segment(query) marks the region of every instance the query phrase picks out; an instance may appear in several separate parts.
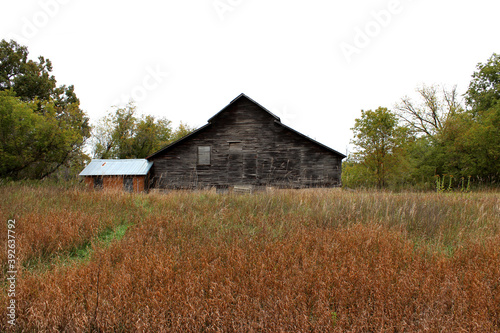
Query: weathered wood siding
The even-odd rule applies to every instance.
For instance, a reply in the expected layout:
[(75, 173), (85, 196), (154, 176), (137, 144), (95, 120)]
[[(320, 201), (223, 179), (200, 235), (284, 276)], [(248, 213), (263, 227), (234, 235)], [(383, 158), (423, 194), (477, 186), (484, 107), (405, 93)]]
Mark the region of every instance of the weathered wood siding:
[[(316, 187), (330, 187), (340, 185), (342, 156), (327, 149), (280, 125), (274, 117), (252, 101), (245, 98), (241, 98), (214, 117), (208, 126), (186, 139), (153, 156), (148, 160), (153, 161), (152, 176), (153, 186), (160, 188), (204, 188), (213, 186), (222, 187), (237, 185), (272, 186), (291, 188)], [(198, 165), (198, 147), (210, 146), (210, 165)]]
[(129, 178), (133, 180), (132, 191), (137, 193), (147, 191), (147, 176), (133, 176), (129, 177), (121, 176), (85, 176), (85, 183), (89, 189), (94, 189), (94, 178), (98, 177), (102, 179), (102, 190), (114, 190), (125, 191), (124, 184), (124, 178)]

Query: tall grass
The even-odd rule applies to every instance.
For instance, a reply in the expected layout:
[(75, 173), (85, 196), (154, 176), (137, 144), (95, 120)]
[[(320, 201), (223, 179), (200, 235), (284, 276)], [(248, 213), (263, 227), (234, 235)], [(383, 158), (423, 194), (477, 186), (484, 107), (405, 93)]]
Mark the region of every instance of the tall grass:
[[(137, 219), (140, 212), (130, 205), (131, 195), (120, 192), (105, 192), (101, 193), (84, 191), (77, 189), (66, 190), (55, 187), (23, 187), (8, 186), (0, 188), (0, 220), (17, 219), (16, 227), (18, 260), (22, 263), (21, 269), (29, 269), (36, 268), (41, 264), (48, 264), (52, 261), (66, 257), (90, 246), (91, 242), (117, 228)], [(4, 268), (7, 256), (5, 250), (0, 255), (0, 262)], [(7, 232), (0, 233), (0, 241), (6, 242)]]
[[(498, 193), (412, 193), (346, 192), (338, 190), (281, 191), (248, 195), (219, 195), (208, 192), (178, 192), (167, 194), (136, 195), (49, 188), (5, 187), (0, 189), (1, 219), (16, 217), (22, 236), (18, 242), (24, 267), (40, 258), (50, 263), (48, 270), (23, 269), (18, 278), (18, 331), (114, 331), (118, 332), (141, 331), (334, 331), (500, 331), (500, 246), (499, 225), (500, 202)], [(67, 266), (46, 258), (63, 257), (82, 242), (90, 244), (92, 252), (87, 262)], [(107, 230), (123, 230), (123, 224), (128, 226), (124, 235), (105, 246), (98, 239)], [(1, 331), (11, 328), (2, 320)], [(6, 304), (6, 295), (2, 295), (2, 303)], [(0, 315), (5, 318), (3, 307)]]

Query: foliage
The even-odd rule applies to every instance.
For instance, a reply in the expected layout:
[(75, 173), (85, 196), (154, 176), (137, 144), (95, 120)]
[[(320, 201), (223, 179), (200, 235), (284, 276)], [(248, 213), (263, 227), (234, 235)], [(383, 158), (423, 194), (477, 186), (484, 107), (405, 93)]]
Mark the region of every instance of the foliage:
[(500, 63), (500, 55), (494, 53), (485, 64), (481, 63), (477, 65), (477, 70), (474, 74), (466, 95), (468, 107), (468, 117), (464, 118), (462, 122), (463, 130), (459, 139), (463, 144), (462, 150), (466, 151), (469, 157), (467, 166), (470, 170), (468, 173), (490, 184), (500, 181)]
[(38, 58), (38, 62), (28, 59), (28, 51), (26, 46), (22, 46), (14, 41), (7, 42), (3, 39), (0, 43), (0, 90), (8, 90), (12, 89), (17, 95), (25, 101), (32, 101), (36, 99), (43, 101), (47, 101), (53, 97), (56, 86), (56, 81), (54, 76), (49, 74), (52, 70), (52, 63), (47, 59), (41, 56)]
[[(387, 185), (390, 178), (394, 178), (395, 174), (399, 174), (405, 170), (402, 168), (404, 157), (404, 148), (412, 139), (411, 133), (407, 127), (398, 126), (396, 115), (386, 108), (380, 107), (374, 111), (370, 110), (361, 112), (361, 117), (355, 120), (355, 125), (352, 129), (355, 137), (353, 141), (358, 150), (352, 155), (350, 167), (347, 171), (355, 171), (357, 179), (361, 173), (368, 177), (367, 182), (376, 184), (377, 188), (381, 188)], [(360, 172), (359, 167), (365, 168), (367, 172)]]
[(0, 44), (0, 108), (2, 117), (0, 123), (2, 140), (0, 153), (3, 157), (0, 163), (0, 177), (10, 177), (15, 179), (26, 178), (43, 178), (57, 171), (62, 167), (69, 167), (73, 159), (84, 159), (82, 149), (86, 140), (90, 135), (90, 128), (86, 115), (79, 107), (80, 103), (74, 91), (74, 86), (57, 86), (54, 76), (50, 74), (52, 67), (51, 61), (40, 56), (38, 61), (29, 60), (27, 48), (13, 41), (9, 42), (2, 40)]
[(346, 160), (342, 162), (342, 184), (344, 188), (370, 188), (374, 186), (375, 182), (373, 175), (366, 166), (359, 162), (354, 159), (352, 155), (349, 155)]
[(411, 166), (410, 173), (414, 183), (427, 184), (431, 183), (434, 176), (446, 173), (461, 176), (461, 167), (451, 148), (458, 133), (457, 128), (457, 119), (464, 117), (464, 108), (459, 101), (456, 86), (449, 90), (443, 87), (422, 85), (424, 86), (417, 88), (419, 98), (416, 102), (405, 96), (396, 107), (400, 119), (416, 133), (417, 139), (414, 144), (408, 147), (408, 152)]
[(176, 141), (188, 135), (195, 130), (195, 128), (190, 126), (189, 125), (182, 122), (181, 122), (178, 127), (178, 128), (174, 130), (170, 139), (171, 143), (172, 142)]
[(468, 106), (477, 114), (490, 109), (500, 102), (500, 55), (495, 53), (484, 63), (480, 63), (477, 65), (477, 69), (472, 76), (472, 80), (467, 91), (466, 98)]
[[(16, 242), (19, 261), (16, 288), (17, 331), (225, 331), (257, 331), (268, 332), (291, 331), (473, 331), (478, 329), (494, 332), (500, 330), (500, 291), (497, 284), (500, 271), (500, 243), (498, 221), (498, 193), (468, 193), (426, 194), (328, 190), (281, 191), (249, 195), (219, 195), (208, 192), (174, 192), (167, 194), (130, 194), (121, 192), (65, 190), (46, 187), (31, 188), (15, 185), (0, 187), (0, 220), (16, 218)], [(1, 251), (0, 264), (6, 268), (7, 252)], [(91, 249), (82, 260), (75, 258), (82, 249)], [(8, 300), (7, 293), (1, 293), (0, 300), (4, 305)], [(0, 324), (1, 332), (9, 329), (5, 319)], [(7, 233), (2, 233), (0, 241), (6, 243)], [(2, 307), (0, 314), (5, 317), (6, 307)], [(0, 276), (5, 281), (6, 269)]]
[[(349, 186), (367, 186), (376, 182), (379, 187), (397, 187), (401, 184), (424, 189), (431, 189), (436, 181), (448, 174), (451, 182), (446, 186), (463, 187), (457, 180), (466, 179), (476, 185), (498, 186), (500, 170), (500, 56), (494, 53), (485, 64), (480, 63), (474, 73), (465, 97), (465, 106), (458, 98), (457, 88), (448, 89), (436, 86), (422, 86), (417, 89), (418, 97), (417, 101), (405, 96), (396, 106), (397, 116), (404, 127), (399, 124), (392, 114), (384, 119), (379, 114), (362, 112), (361, 118), (356, 119), (353, 142), (359, 151), (351, 156), (344, 164), (343, 184)], [(385, 148), (400, 141), (397, 155)], [(396, 128), (406, 128), (406, 136), (391, 130)], [(439, 183), (438, 188), (443, 188), (443, 184)], [(392, 170), (386, 169), (389, 164)]]
[(1, 177), (24, 178), (43, 178), (57, 170), (61, 165), (66, 164), (75, 156), (81, 155), (80, 149), (85, 135), (76, 129), (72, 123), (63, 118), (69, 114), (79, 112), (76, 105), (69, 105), (65, 111), (65, 115), (59, 114), (55, 102), (23, 102), (10, 91), (0, 91), (0, 135), (2, 139), (0, 143), (0, 173)]
[(452, 174), (459, 178), (471, 176), (477, 183), (493, 185), (498, 182), (500, 166), (500, 112), (500, 57), (495, 54), (484, 64), (479, 64), (470, 84), (466, 95), (467, 109), (453, 114), (447, 120), (446, 125), (439, 134), (434, 149), (442, 151), (441, 158), (437, 162), (441, 164), (438, 172)]
[(150, 115), (136, 116), (137, 108), (133, 103), (129, 103), (128, 105), (122, 108), (116, 108), (115, 113), (110, 113), (101, 119), (94, 129), (93, 138), (93, 154), (95, 158), (116, 158), (120, 159), (135, 158), (144, 158), (171, 142), (182, 136), (187, 135), (192, 129), (181, 122), (180, 127), (173, 132), (170, 121), (164, 118), (156, 118)]
[[(433, 139), (443, 131), (447, 124), (448, 120), (463, 109), (459, 101), (456, 86), (449, 90), (435, 86), (426, 86), (424, 85), (416, 89), (421, 101), (416, 103), (409, 97), (402, 98), (400, 103), (396, 107), (399, 116), (415, 133), (429, 137)], [(439, 88), (442, 91), (441, 96), (438, 92)]]

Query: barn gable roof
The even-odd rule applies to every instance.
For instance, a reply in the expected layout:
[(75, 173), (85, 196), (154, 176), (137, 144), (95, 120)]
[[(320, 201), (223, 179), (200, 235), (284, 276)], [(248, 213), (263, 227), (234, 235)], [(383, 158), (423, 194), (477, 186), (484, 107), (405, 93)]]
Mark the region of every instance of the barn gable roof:
[(215, 118), (220, 114), (227, 111), (233, 104), (242, 99), (246, 99), (248, 100), (270, 115), (276, 120), (280, 123), (280, 118), (264, 107), (243, 93), (242, 93), (235, 98), (225, 107), (220, 111), (209, 119), (207, 122), (212, 123)]
[(285, 125), (281, 123), (280, 118), (264, 107), (249, 97), (242, 93), (234, 99), (226, 106), (224, 108), (209, 119), (207, 124), (201, 127), (182, 138), (170, 144), (149, 156), (145, 158), (148, 159), (152, 158), (166, 151), (180, 143), (183, 142), (212, 125), (216, 117), (222, 113), (227, 111), (233, 104), (242, 99), (246, 99), (259, 107), (263, 111), (269, 114), (273, 118), (275, 123), (281, 126), (287, 130), (298, 135), (307, 140), (323, 148), (344, 158), (347, 156), (327, 146), (322, 144), (315, 140)]
[(276, 123), (288, 130), (312, 142), (317, 145), (330, 151), (341, 156), (343, 158), (347, 157), (343, 154), (319, 142), (311, 138), (306, 135), (299, 132), (290, 127), (287, 126), (280, 122), (276, 121), (274, 122)]
[(134, 175), (136, 176), (147, 175), (153, 164), (153, 162), (149, 162), (145, 159), (93, 159), (79, 175), (82, 176), (130, 176)]

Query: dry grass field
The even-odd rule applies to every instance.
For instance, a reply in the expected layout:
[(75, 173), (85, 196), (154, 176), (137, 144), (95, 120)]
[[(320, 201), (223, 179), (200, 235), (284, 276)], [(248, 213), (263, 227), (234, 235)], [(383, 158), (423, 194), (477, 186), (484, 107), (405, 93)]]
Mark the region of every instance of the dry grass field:
[[(15, 326), (8, 324), (7, 306), (12, 298), (2, 292), (0, 331), (29, 332), (290, 332), (415, 332), (489, 332), (500, 331), (500, 195), (496, 193), (410, 193), (350, 192), (339, 190), (307, 190), (237, 195), (220, 195), (210, 192), (175, 192), (167, 194), (129, 194), (117, 192), (94, 192), (45, 186), (33, 187), (11, 185), (0, 187), (0, 243), (8, 244), (8, 220), (15, 220), (16, 279), (15, 284)], [(8, 290), (8, 252), (5, 244), (0, 254), (3, 289)]]

